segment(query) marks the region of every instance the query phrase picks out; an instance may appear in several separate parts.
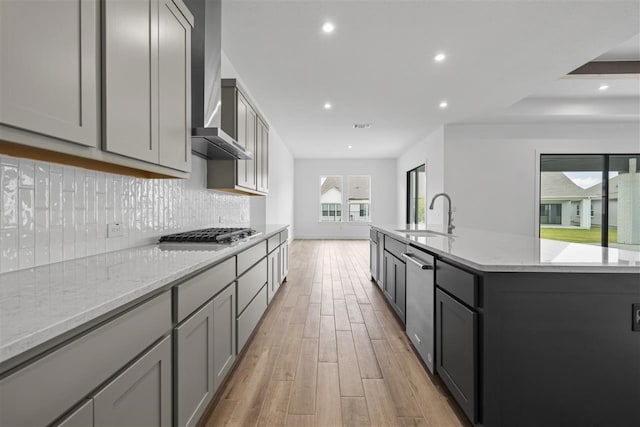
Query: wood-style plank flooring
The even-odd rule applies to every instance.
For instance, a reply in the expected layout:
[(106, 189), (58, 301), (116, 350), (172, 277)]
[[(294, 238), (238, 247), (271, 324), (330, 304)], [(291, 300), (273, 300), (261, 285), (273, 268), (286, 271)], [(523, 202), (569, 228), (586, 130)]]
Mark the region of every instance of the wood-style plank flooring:
[(203, 426), (226, 426), (433, 426), (449, 427), (470, 425), (440, 381), (426, 372), (414, 352), (399, 323), (376, 285), (369, 280), (369, 241), (302, 240), (291, 243), (288, 280), (278, 292), (238, 365), (221, 391), (218, 400)]

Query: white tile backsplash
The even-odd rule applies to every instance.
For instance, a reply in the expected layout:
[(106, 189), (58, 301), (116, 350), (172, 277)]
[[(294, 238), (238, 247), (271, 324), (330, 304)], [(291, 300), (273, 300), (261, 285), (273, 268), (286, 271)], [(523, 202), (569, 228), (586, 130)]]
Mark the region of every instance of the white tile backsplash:
[[(145, 179), (116, 175), (47, 163), (0, 156), (0, 273), (153, 243), (162, 235), (192, 229), (219, 226), (228, 227), (249, 226), (249, 197), (206, 190), (206, 162), (196, 157), (192, 159), (192, 178), (188, 180), (170, 179)], [(107, 239), (107, 224), (111, 222), (122, 222), (125, 233), (123, 237)]]

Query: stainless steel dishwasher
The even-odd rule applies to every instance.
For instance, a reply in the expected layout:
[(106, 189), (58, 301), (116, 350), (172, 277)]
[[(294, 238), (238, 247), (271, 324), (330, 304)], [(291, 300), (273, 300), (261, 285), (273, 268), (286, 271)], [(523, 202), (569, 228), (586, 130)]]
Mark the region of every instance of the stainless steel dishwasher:
[(434, 299), (435, 295), (434, 264), (434, 257), (430, 254), (412, 246), (407, 246), (407, 252), (402, 254), (406, 262), (406, 333), (429, 370), (434, 374), (434, 354), (435, 333), (434, 324)]

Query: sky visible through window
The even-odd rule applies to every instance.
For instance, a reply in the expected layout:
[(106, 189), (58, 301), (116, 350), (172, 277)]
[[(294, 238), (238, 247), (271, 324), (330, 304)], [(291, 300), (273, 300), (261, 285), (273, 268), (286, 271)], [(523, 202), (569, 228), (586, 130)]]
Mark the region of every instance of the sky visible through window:
[[(593, 186), (602, 182), (602, 172), (563, 172), (569, 179), (577, 185), (584, 189), (589, 188)], [(610, 172), (610, 179), (618, 175), (618, 173), (616, 172)]]

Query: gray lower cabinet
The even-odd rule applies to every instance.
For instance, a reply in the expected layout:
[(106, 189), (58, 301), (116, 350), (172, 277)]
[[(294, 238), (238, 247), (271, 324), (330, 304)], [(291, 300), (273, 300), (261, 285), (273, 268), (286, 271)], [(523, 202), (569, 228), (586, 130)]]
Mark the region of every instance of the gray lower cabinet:
[(281, 243), (280, 248), (280, 283), (283, 283), (285, 281), (288, 274), (289, 259), (288, 258), (288, 242), (289, 241), (285, 240)]
[(439, 288), (436, 288), (436, 297), (436, 370), (449, 390), (472, 422), (477, 422), (477, 344), (478, 314), (461, 303)]
[(229, 286), (212, 300), (213, 310), (213, 383), (214, 391), (217, 390), (228, 374), (236, 358), (236, 288), (235, 283)]
[[(161, 337), (171, 330), (171, 292), (165, 292), (124, 313), (28, 365), (9, 376), (0, 379), (0, 426), (25, 426), (48, 425), (56, 420), (84, 399), (142, 353)], [(163, 370), (172, 368), (163, 366)]]
[(94, 399), (90, 398), (83, 403), (79, 408), (75, 410), (58, 423), (55, 423), (53, 427), (82, 427), (93, 426), (94, 415), (93, 404), (93, 400)]
[(213, 358), (214, 341), (214, 317), (213, 302), (210, 302), (190, 317), (178, 327), (174, 328), (175, 358), (174, 368), (175, 372), (174, 376), (176, 380), (175, 389), (175, 420), (177, 426), (195, 426), (212, 398), (214, 391)]
[(385, 249), (384, 254), (384, 277), (383, 288), (385, 295), (400, 318), (405, 322), (406, 300), (406, 268), (405, 263), (398, 259)]
[(270, 303), (273, 297), (279, 288), (281, 283), (280, 280), (280, 252), (279, 248), (269, 253), (267, 260), (268, 262), (268, 303)]
[(98, 82), (97, 61), (99, 49), (98, 24), (99, 0), (65, 0), (57, 1), (35, 0), (26, 1), (14, 0), (2, 0), (0, 5), (0, 60), (2, 75), (0, 82), (0, 123), (58, 139), (92, 147), (98, 147)]
[(240, 353), (260, 320), (267, 307), (267, 289), (266, 284), (258, 293), (252, 301), (238, 317), (237, 322), (237, 352)]
[(172, 426), (172, 352), (171, 337), (167, 336), (94, 396), (94, 426), (99, 427), (136, 426), (157, 427)]
[(380, 289), (384, 291), (384, 234), (380, 232), (377, 232), (377, 249), (378, 253), (377, 258), (377, 283)]

